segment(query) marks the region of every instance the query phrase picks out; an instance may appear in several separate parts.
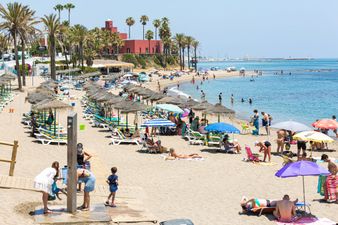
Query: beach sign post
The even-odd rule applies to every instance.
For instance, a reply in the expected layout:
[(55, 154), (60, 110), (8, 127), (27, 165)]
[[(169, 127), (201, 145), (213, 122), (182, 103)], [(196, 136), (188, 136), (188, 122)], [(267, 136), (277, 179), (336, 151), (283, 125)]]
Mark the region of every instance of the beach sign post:
[(67, 166), (68, 170), (67, 179), (67, 212), (71, 213), (75, 213), (76, 211), (77, 177), (77, 114), (73, 112), (70, 112), (67, 119)]

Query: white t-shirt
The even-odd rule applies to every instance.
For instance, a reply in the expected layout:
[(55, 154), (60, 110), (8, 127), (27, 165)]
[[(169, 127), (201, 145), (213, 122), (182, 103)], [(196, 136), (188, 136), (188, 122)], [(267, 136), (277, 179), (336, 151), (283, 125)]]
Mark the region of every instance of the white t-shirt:
[(55, 168), (50, 167), (45, 169), (40, 173), (40, 174), (35, 177), (34, 182), (39, 183), (40, 183), (48, 185), (52, 185), (54, 181), (54, 178), (57, 172)]

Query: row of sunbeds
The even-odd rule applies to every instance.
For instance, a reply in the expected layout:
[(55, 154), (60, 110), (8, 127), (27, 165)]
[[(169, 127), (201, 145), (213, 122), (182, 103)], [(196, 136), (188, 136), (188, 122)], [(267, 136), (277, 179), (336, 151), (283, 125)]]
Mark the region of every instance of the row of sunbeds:
[(5, 107), (11, 102), (14, 100), (14, 96), (16, 96), (11, 92), (4, 92), (6, 93), (2, 93), (0, 96), (0, 112), (2, 112)]

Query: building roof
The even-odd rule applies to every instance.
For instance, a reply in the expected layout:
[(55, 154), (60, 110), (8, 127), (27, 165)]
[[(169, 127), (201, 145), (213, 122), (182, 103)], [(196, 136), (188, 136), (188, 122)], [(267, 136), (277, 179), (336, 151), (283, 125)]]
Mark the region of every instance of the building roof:
[(128, 63), (120, 61), (112, 60), (107, 60), (97, 59), (99, 60), (94, 60), (92, 67), (95, 68), (100, 68), (105, 67), (105, 68), (109, 67), (126, 68), (132, 68), (135, 66), (131, 63)]

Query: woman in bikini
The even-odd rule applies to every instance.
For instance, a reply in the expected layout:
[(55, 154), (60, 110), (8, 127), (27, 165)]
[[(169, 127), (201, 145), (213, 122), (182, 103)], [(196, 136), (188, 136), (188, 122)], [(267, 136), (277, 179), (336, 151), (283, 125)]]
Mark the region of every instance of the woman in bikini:
[(187, 155), (181, 154), (177, 154), (175, 150), (172, 148), (170, 148), (169, 152), (169, 156), (165, 159), (167, 160), (182, 159), (187, 159), (192, 158), (190, 159), (197, 158), (203, 158), (203, 157), (195, 153)]

